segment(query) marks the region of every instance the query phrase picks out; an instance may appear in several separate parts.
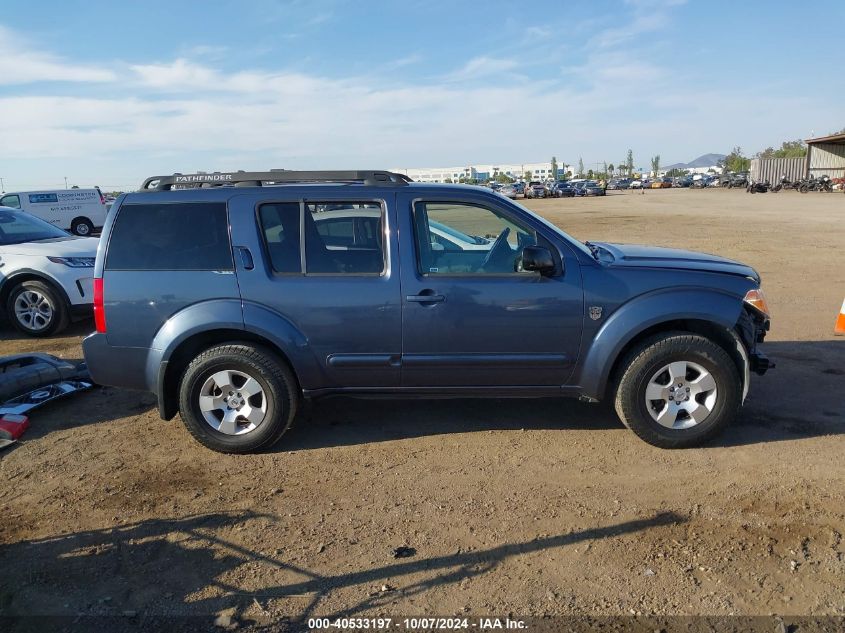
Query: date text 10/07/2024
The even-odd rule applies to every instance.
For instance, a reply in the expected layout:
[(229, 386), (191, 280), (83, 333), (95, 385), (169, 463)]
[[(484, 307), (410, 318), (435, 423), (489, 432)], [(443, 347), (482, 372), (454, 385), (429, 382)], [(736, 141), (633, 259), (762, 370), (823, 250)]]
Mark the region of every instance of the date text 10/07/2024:
[(388, 630), (392, 628), (398, 628), (404, 630), (460, 630), (464, 629), (493, 630), (524, 630), (528, 628), (524, 620), (491, 617), (483, 618), (437, 618), (417, 617), (397, 619), (391, 618), (376, 617), (374, 618), (310, 618), (307, 623), (309, 630)]

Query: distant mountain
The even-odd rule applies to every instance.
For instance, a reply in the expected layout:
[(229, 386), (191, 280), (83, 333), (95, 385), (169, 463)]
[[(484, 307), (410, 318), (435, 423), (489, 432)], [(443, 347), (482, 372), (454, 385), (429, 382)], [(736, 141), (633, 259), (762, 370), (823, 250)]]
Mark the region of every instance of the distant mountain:
[(678, 169), (688, 169), (713, 166), (718, 164), (718, 162), (726, 158), (726, 155), (714, 153), (710, 153), (701, 156), (688, 163), (678, 163), (664, 167), (665, 170)]

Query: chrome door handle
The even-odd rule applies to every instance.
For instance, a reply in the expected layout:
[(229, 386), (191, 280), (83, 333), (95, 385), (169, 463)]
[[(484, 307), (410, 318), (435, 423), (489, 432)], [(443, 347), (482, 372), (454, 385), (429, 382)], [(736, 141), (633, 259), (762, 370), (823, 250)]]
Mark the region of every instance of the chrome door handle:
[(407, 302), (428, 303), (439, 303), (445, 301), (445, 295), (433, 294), (429, 294), (407, 295), (405, 298)]

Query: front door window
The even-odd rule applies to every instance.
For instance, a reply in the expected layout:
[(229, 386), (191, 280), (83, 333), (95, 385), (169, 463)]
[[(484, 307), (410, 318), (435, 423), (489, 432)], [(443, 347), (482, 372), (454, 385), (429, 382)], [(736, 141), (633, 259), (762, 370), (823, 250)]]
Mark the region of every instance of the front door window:
[(0, 198), (0, 206), (4, 206), (19, 209), (21, 208), (19, 195), (8, 195)]
[(523, 247), (537, 244), (537, 235), (535, 231), (492, 209), (474, 204), (442, 202), (416, 202), (414, 210), (414, 219), (416, 232), (419, 273), (423, 275), (510, 274), (537, 274), (523, 272), (521, 265), (521, 255)]

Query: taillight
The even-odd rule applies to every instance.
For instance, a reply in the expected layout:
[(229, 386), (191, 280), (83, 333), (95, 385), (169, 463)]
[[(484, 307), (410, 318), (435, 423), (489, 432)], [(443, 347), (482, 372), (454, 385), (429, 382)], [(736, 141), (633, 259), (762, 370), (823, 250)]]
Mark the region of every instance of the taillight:
[(96, 331), (99, 333), (106, 333), (106, 322), (104, 309), (103, 286), (103, 278), (95, 278), (93, 281), (93, 308)]

